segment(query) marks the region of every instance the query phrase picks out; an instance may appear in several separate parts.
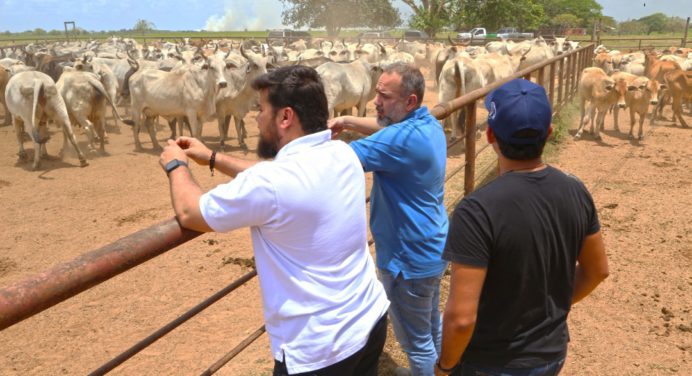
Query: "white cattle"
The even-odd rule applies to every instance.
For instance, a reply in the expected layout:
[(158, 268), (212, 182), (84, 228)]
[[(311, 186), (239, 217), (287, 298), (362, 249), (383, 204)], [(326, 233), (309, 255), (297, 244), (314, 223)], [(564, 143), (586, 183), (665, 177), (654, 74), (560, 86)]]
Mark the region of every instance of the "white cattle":
[(34, 71), (20, 72), (9, 79), (5, 92), (7, 107), (13, 117), (17, 140), (19, 145), (19, 159), (24, 160), (27, 156), (23, 144), (23, 136), (25, 128), (34, 142), (34, 160), (31, 168), (35, 170), (39, 168), (41, 156), (47, 156), (45, 144), (49, 138), (45, 124), (40, 124), (41, 120), (44, 115), (53, 120), (63, 130), (65, 137), (75, 148), (82, 167), (89, 165), (78, 146), (71, 125), (65, 103), (59, 93), (53, 80), (47, 75), (41, 72)]
[[(484, 87), (486, 84), (482, 70), (476, 61), (462, 54), (460, 54), (446, 61), (441, 71), (439, 78), (438, 102), (443, 103), (448, 102), (460, 96), (477, 89)], [(451, 140), (457, 139), (457, 120), (460, 115), (458, 110), (445, 119), (445, 127), (451, 127)]]
[(110, 104), (115, 117), (120, 118), (110, 93), (105, 88), (98, 75), (90, 72), (82, 71), (65, 71), (56, 84), (56, 86), (65, 103), (71, 122), (82, 126), (89, 140), (89, 146), (90, 150), (94, 150), (96, 137), (93, 135), (95, 130), (99, 140), (101, 153), (105, 151), (105, 119), (106, 101)]
[(267, 59), (259, 55), (241, 49), (241, 56), (229, 53), (225, 58), (224, 75), (228, 83), (227, 87), (218, 91), (216, 98), (216, 114), (218, 122), (220, 141), (220, 149), (224, 148), (228, 132), (230, 117), (233, 116), (239, 145), (244, 149), (247, 147), (244, 140), (246, 135), (244, 118), (257, 101), (257, 93), (251, 86), (252, 81), (257, 77), (267, 72)]
[(382, 70), (379, 66), (370, 64), (362, 60), (356, 60), (348, 64), (342, 64), (331, 62), (324, 63), (316, 68), (321, 77), (323, 82), (328, 103), (328, 108), (330, 116), (343, 112), (350, 112), (353, 107), (357, 107), (357, 116), (365, 116), (366, 108), (367, 103), (375, 97), (375, 85), (381, 74)]
[(142, 149), (139, 139), (139, 130), (144, 122), (147, 127), (154, 149), (161, 149), (156, 139), (155, 129), (149, 124), (154, 116), (173, 117), (181, 117), (186, 116), (190, 124), (192, 135), (199, 139), (201, 135), (201, 123), (215, 113), (215, 107), (217, 87), (222, 88), (227, 87), (227, 82), (223, 74), (221, 65), (215, 63), (208, 58), (201, 58), (205, 60), (201, 66), (195, 65), (185, 65), (176, 70), (169, 72), (154, 70), (139, 70), (132, 75), (129, 80), (130, 88), (131, 108), (134, 121), (126, 121), (125, 124), (134, 125), (133, 131), (136, 150)]

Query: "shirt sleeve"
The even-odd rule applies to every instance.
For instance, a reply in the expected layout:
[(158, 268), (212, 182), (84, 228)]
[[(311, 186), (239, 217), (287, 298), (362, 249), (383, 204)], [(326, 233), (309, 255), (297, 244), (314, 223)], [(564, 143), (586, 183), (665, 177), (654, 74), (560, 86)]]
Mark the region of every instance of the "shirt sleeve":
[(370, 136), (350, 143), (350, 145), (353, 149), (358, 157), (363, 167), (364, 171), (368, 172), (375, 171), (395, 171), (403, 166), (405, 161), (400, 151), (401, 147), (395, 138), (390, 137), (391, 133), (397, 131), (393, 128), (385, 128)]
[(492, 246), (492, 238), (491, 227), (488, 218), (479, 202), (470, 198), (465, 198), (457, 207), (453, 214), (448, 233), (447, 240), (442, 257), (445, 260), (460, 264), (483, 267), (488, 267), (490, 254)]
[(265, 224), (271, 221), (277, 207), (275, 187), (265, 174), (258, 173), (252, 169), (238, 174), (236, 178), (228, 183), (220, 185), (201, 196), (199, 203), (201, 212), (208, 225), (216, 232), (227, 232), (235, 229)]

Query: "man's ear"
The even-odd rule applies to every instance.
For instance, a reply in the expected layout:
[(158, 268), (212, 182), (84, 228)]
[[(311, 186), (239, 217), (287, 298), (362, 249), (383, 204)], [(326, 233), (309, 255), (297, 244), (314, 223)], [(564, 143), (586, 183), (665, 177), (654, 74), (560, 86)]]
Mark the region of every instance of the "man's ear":
[(280, 111), (278, 115), (279, 121), (279, 126), (284, 129), (286, 129), (294, 122), (296, 114), (292, 107), (285, 107), (279, 110)]
[(407, 111), (411, 111), (412, 110), (416, 107), (418, 100), (417, 96), (415, 94), (411, 94), (407, 97), (406, 102), (406, 107)]

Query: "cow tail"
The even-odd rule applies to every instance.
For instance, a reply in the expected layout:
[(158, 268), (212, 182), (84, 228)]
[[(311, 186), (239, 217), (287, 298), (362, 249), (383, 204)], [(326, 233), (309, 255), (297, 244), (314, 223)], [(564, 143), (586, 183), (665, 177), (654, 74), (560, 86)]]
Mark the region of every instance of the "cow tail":
[(111, 106), (115, 115), (116, 115), (117, 119), (124, 123), (125, 123), (125, 120), (121, 118), (120, 114), (118, 113), (117, 109), (110, 96), (106, 91), (102, 83), (98, 80), (92, 77), (88, 77), (88, 80), (91, 86), (95, 88), (101, 95), (105, 97), (108, 102)]
[(40, 80), (35, 80), (34, 83), (33, 93), (32, 114), (32, 119), (31, 126), (36, 130), (38, 129), (38, 125), (36, 122), (36, 112), (39, 99), (41, 95), (43, 82)]

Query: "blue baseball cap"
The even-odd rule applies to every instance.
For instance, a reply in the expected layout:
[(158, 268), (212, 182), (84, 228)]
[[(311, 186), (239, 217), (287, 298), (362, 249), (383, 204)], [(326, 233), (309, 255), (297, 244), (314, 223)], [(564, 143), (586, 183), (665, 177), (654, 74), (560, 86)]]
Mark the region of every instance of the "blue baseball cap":
[[(543, 87), (524, 79), (515, 79), (501, 86), (487, 95), (485, 101), (485, 105), (488, 111), (488, 123), (493, 132), (500, 140), (512, 144), (534, 144), (546, 139), (551, 124), (552, 108)], [(534, 137), (517, 137), (516, 133), (523, 130), (534, 130), (538, 134)]]

